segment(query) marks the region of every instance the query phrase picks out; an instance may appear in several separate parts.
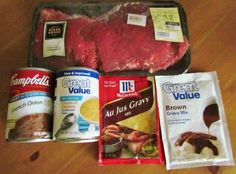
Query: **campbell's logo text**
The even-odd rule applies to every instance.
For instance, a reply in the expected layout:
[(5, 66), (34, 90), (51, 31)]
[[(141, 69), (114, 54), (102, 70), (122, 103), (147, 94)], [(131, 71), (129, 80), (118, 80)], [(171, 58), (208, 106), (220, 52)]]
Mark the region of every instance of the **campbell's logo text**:
[(12, 76), (11, 80), (11, 84), (10, 84), (11, 86), (22, 85), (24, 88), (27, 85), (34, 85), (49, 86), (49, 76), (43, 75), (45, 76), (40, 77), (40, 75), (38, 74), (36, 74), (32, 77), (18, 77), (18, 74), (16, 73)]

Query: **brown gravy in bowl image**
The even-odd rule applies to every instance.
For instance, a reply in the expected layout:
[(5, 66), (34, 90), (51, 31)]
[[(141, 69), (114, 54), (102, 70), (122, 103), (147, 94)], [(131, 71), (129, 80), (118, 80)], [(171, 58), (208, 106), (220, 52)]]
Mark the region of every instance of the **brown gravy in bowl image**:
[(213, 153), (215, 156), (218, 155), (219, 155), (219, 151), (217, 147), (210, 141), (215, 140), (217, 140), (217, 137), (212, 135), (210, 135), (210, 131), (209, 129), (212, 124), (220, 119), (219, 116), (218, 106), (215, 102), (214, 104), (211, 104), (206, 107), (203, 112), (203, 119), (205, 124), (208, 128), (208, 134), (192, 132), (186, 132), (182, 134), (181, 135), (175, 143), (175, 146), (182, 146), (184, 142), (186, 142), (190, 144), (194, 147), (194, 152), (198, 154), (200, 154), (205, 147), (209, 148)]
[(192, 145), (195, 153), (200, 154), (205, 147), (211, 149), (214, 155), (218, 155), (219, 153), (218, 148), (210, 141), (213, 140), (217, 140), (217, 137), (208, 134), (200, 133), (190, 132), (186, 132), (182, 134), (181, 134), (180, 138), (175, 142), (175, 145), (178, 146), (182, 146), (184, 142), (186, 142)]
[[(218, 104), (214, 103), (206, 106), (203, 112), (203, 120), (208, 129), (208, 134), (204, 133), (196, 132), (186, 132), (182, 133), (175, 143), (176, 148), (177, 147), (179, 147), (183, 146), (184, 143), (187, 143), (192, 146), (193, 149), (192, 152), (198, 154), (209, 154), (209, 153), (215, 156), (219, 155), (219, 148), (213, 143), (218, 141), (217, 136), (211, 135), (210, 130), (211, 125), (220, 119), (219, 117), (219, 113)], [(186, 147), (182, 147), (183, 150)]]

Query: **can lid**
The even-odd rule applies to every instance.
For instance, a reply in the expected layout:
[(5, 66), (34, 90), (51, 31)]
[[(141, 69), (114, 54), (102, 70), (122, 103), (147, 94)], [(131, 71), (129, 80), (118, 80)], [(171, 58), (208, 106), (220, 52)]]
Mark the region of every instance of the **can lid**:
[(93, 69), (85, 67), (68, 67), (61, 69), (56, 72), (57, 73), (59, 73), (66, 70), (85, 70), (94, 72), (99, 74), (99, 72)]
[(18, 68), (15, 70), (12, 71), (26, 70), (39, 70), (47, 72), (53, 72), (53, 71), (45, 68), (37, 67), (20, 67), (22, 68)]

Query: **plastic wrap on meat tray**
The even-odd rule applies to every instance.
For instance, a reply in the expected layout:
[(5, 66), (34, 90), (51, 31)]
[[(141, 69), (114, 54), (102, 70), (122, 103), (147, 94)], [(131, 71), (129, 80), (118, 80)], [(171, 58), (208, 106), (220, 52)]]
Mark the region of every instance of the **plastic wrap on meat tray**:
[[(147, 70), (150, 72), (155, 72), (159, 70), (163, 70), (175, 63), (182, 58), (188, 48), (188, 41), (186, 37), (184, 38), (184, 42), (180, 43), (155, 40), (154, 35), (154, 29), (152, 20), (149, 12), (149, 8), (142, 4), (138, 4), (128, 4), (116, 6), (112, 10), (105, 14), (99, 17), (93, 22), (84, 27), (81, 34), (89, 41), (94, 41), (97, 48), (98, 55), (98, 59), (101, 64), (99, 68), (101, 71), (110, 72), (114, 71), (133, 70)], [(147, 17), (146, 27), (131, 25), (127, 24), (127, 17), (129, 13), (143, 15)]]
[[(177, 3), (161, 2), (157, 3), (112, 3), (64, 4), (57, 3), (51, 4), (44, 4), (38, 7), (35, 13), (33, 31), (31, 40), (31, 44), (29, 52), (29, 60), (30, 66), (35, 66), (46, 67), (52, 69), (58, 69), (70, 66), (82, 66), (98, 70), (104, 73), (117, 73), (130, 72), (138, 74), (143, 73), (176, 74), (184, 72), (188, 67), (190, 63), (190, 58), (187, 26), (185, 14), (181, 5)], [(151, 7), (157, 8), (173, 7), (178, 9), (181, 22), (181, 26), (183, 34), (183, 42), (175, 42), (155, 40), (153, 20), (150, 11)], [(145, 17), (145, 25), (134, 25), (128, 21), (129, 15), (139, 15)]]
[[(40, 65), (61, 68), (68, 66), (80, 65), (95, 69), (96, 69), (95, 51), (93, 44), (86, 43), (80, 36), (80, 31), (93, 20), (86, 16), (78, 15), (74, 16), (63, 13), (57, 10), (51, 9), (43, 9), (41, 12), (40, 17), (38, 22), (33, 45), (33, 50), (35, 58)], [(67, 21), (67, 26), (65, 35), (65, 42), (66, 56), (54, 56), (43, 58), (43, 40), (45, 21)]]

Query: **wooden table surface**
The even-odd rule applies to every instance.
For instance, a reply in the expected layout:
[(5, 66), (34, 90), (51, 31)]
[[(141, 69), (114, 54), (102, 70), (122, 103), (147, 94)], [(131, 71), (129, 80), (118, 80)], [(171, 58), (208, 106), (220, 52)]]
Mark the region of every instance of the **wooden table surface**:
[[(151, 165), (117, 165), (98, 167), (97, 162), (98, 152), (97, 143), (85, 144), (67, 144), (51, 142), (44, 143), (14, 144), (5, 142), (4, 138), (6, 122), (9, 84), (10, 79), (9, 72), (17, 68), (27, 66), (27, 54), (31, 29), (32, 16), (33, 10), (38, 2), (42, 2), (45, 0), (36, 0), (32, 1), (26, 0), (0, 0), (0, 7), (1, 24), (0, 29), (0, 99), (0, 174), (14, 174), (18, 173), (29, 174), (44, 174), (48, 173), (52, 174), (67, 173), (71, 174), (86, 173), (110, 173), (114, 174), (129, 173), (145, 173), (149, 174), (160, 173), (184, 173), (188, 174), (203, 173), (236, 173), (236, 167), (207, 167), (166, 171), (165, 166)], [(185, 8), (187, 14), (190, 36), (191, 51), (192, 55), (191, 72), (196, 72), (217, 71), (220, 81), (221, 88), (233, 150), (235, 159), (236, 153), (236, 140), (233, 136), (236, 131), (236, 56), (236, 17), (235, 19), (236, 4), (234, 0), (184, 0), (180, 1)]]

